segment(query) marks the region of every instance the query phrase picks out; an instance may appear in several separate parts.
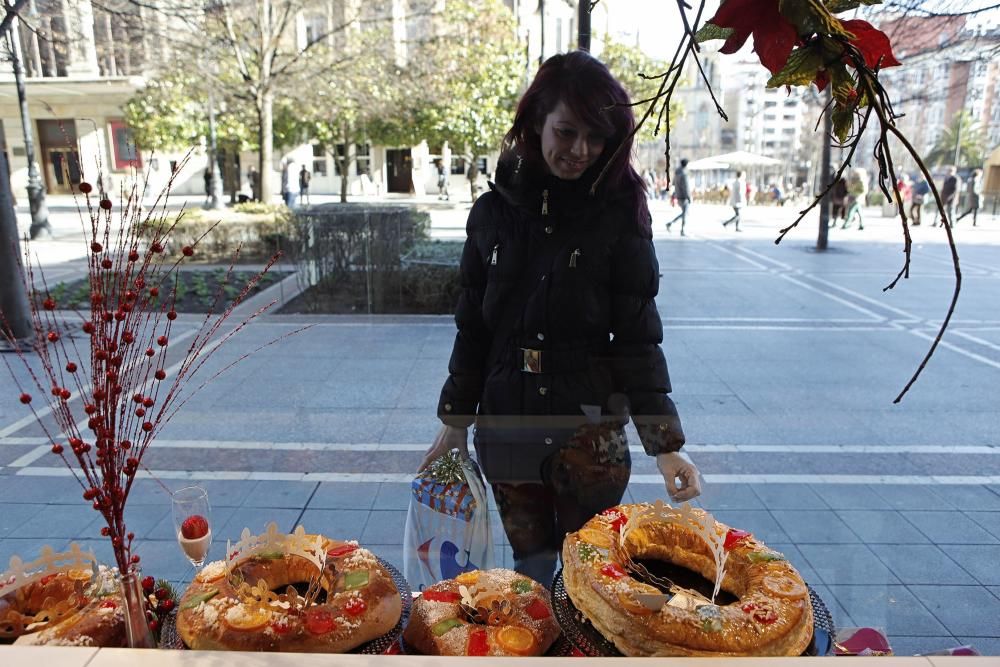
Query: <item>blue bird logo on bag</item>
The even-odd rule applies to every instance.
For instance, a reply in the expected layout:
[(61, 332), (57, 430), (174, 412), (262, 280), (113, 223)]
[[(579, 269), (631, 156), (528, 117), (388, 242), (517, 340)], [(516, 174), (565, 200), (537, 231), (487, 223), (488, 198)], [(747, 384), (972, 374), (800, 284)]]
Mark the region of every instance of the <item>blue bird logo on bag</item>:
[[(481, 569), (471, 561), (471, 554), (469, 550), (464, 550), (466, 561), (464, 565), (459, 563), (457, 557), (460, 551), (459, 547), (450, 541), (444, 540), (439, 549), (438, 561), (442, 579), (451, 579), (464, 572)], [(430, 573), (434, 575), (434, 570), (431, 565), (430, 558), (431, 543), (437, 538), (432, 537), (418, 547), (418, 554), (421, 561)]]

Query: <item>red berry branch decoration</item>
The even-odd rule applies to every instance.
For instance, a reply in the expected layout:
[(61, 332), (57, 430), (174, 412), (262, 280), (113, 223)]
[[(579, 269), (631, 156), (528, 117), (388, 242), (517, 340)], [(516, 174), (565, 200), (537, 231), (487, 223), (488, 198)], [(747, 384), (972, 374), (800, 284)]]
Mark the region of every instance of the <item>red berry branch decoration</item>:
[[(215, 351), (250, 322), (271, 307), (274, 302), (254, 311), (223, 336), (219, 330), (280, 256), (279, 252), (245, 285), (236, 298), (216, 313), (240, 252), (237, 246), (224, 281), (216, 293), (213, 307), (194, 331), (175, 333), (178, 269), (182, 262), (196, 255), (198, 244), (216, 225), (171, 259), (166, 254), (171, 234), (183, 215), (168, 217), (166, 205), (174, 180), (187, 162), (186, 157), (150, 208), (141, 204), (147, 183), (136, 183), (122, 188), (117, 206), (107, 192), (84, 181), (78, 185), (77, 205), (88, 237), (89, 310), (65, 322), (38, 266), (41, 289), (30, 301), (34, 335), (24, 340), (7, 339), (27, 371), (30, 382), (24, 387), (5, 355), (4, 360), (17, 385), (21, 403), (28, 406), (50, 440), (52, 453), (61, 459), (82, 487), (82, 496), (106, 521), (100, 532), (111, 541), (118, 570), (124, 573), (140, 558), (133, 551), (134, 534), (126, 529), (124, 507), (148, 448), (179, 407), (215, 377), (254, 352), (308, 327), (299, 328), (243, 355), (192, 390), (186, 385)], [(29, 295), (38, 288), (27, 248), (21, 276)], [(36, 409), (35, 395), (48, 404)], [(185, 338), (192, 338), (186, 347), (177, 344)], [(87, 341), (78, 347), (79, 337)]]

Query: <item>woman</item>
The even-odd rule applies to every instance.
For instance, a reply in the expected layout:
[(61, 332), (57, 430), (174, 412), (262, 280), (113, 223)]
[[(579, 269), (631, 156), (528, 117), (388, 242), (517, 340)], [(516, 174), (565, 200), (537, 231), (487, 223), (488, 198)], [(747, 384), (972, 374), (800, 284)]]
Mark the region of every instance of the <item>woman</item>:
[[(437, 412), (444, 425), (425, 458), (424, 465), (453, 448), (467, 449), (467, 427), (476, 423), (474, 443), (486, 479), (491, 484), (514, 555), (516, 570), (546, 585), (551, 581), (563, 537), (595, 514), (622, 501), (632, 466), (623, 427), (631, 415), (647, 454), (655, 456), (670, 495), (679, 502), (700, 494), (697, 468), (678, 454), (685, 440), (670, 392), (667, 366), (659, 345), (664, 331), (654, 302), (659, 279), (643, 180), (630, 164), (634, 118), (626, 92), (599, 61), (584, 52), (572, 52), (546, 60), (518, 105), (513, 126), (505, 137), (492, 191), (478, 198), (470, 214), (461, 266), (462, 291), (456, 311), (457, 335)], [(604, 178), (593, 187), (605, 166)]]
[(734, 211), (734, 215), (730, 218), (722, 222), (723, 227), (727, 227), (731, 223), (735, 223), (735, 231), (740, 233), (741, 207), (749, 201), (749, 196), (748, 185), (745, 179), (743, 171), (736, 171), (736, 177), (732, 183), (729, 196), (729, 203)]

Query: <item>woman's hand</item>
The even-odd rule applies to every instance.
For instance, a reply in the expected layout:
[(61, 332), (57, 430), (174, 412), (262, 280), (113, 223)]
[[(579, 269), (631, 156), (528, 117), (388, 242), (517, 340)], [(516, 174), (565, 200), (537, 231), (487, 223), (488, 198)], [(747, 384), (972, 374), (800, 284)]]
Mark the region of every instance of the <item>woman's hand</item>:
[(694, 464), (689, 462), (678, 452), (670, 452), (656, 455), (657, 466), (664, 478), (666, 489), (671, 499), (675, 501), (685, 501), (690, 500), (701, 494), (701, 488), (698, 469)]
[(459, 449), (462, 454), (468, 457), (468, 429), (449, 426), (445, 425), (439, 432), (432, 445), (427, 451), (418, 469), (418, 472), (423, 470), (437, 459), (453, 449)]

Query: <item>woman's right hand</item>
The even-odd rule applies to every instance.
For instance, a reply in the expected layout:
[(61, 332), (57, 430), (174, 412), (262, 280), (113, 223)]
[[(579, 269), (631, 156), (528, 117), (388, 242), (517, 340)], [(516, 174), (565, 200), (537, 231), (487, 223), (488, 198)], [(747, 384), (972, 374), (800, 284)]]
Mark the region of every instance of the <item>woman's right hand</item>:
[(459, 449), (463, 455), (468, 456), (468, 429), (444, 425), (436, 437), (433, 443), (426, 453), (418, 469), (419, 472), (425, 469), (434, 461), (453, 449)]

